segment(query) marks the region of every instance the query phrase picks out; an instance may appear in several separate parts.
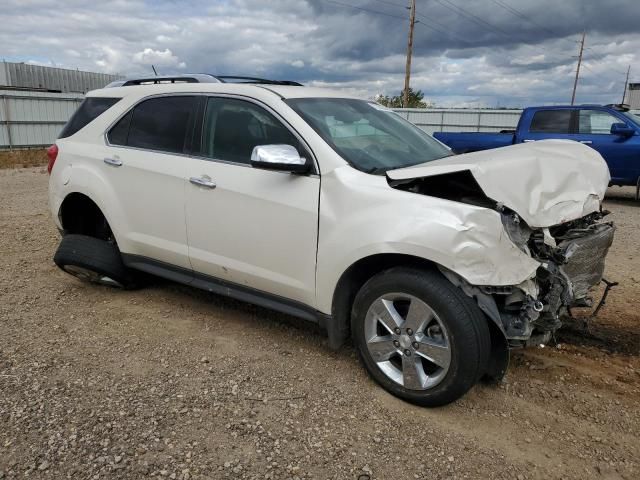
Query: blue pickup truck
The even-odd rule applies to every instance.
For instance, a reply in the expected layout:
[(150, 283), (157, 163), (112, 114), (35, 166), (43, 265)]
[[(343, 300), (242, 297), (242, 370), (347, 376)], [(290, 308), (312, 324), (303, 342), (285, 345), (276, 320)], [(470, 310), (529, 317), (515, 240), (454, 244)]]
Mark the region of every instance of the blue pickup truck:
[(434, 137), (451, 148), (456, 153), (464, 153), (501, 147), (513, 144), (548, 139), (570, 139), (589, 145), (600, 153), (609, 166), (612, 185), (636, 185), (636, 198), (640, 189), (640, 118), (628, 112), (628, 108), (623, 105), (581, 105), (579, 106), (552, 106), (530, 107), (524, 110), (518, 123), (516, 130), (505, 130), (499, 133), (435, 132)]

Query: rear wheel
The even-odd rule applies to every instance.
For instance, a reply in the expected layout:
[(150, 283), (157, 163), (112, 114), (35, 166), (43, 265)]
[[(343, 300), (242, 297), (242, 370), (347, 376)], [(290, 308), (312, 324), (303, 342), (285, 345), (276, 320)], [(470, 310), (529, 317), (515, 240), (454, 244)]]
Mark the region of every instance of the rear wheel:
[(354, 302), (352, 321), (352, 333), (360, 356), (370, 374), (387, 391), (410, 402), (425, 406), (438, 406), (452, 402), (466, 393), (485, 372), (490, 351), (490, 336), (485, 318), (474, 302), (461, 292), (438, 272), (405, 268), (395, 268), (374, 276), (362, 287)]
[(117, 245), (111, 242), (84, 235), (74, 234), (68, 234), (63, 237), (54, 256), (54, 262), (64, 271), (84, 281), (119, 288), (128, 289), (135, 287), (134, 276), (124, 265)]

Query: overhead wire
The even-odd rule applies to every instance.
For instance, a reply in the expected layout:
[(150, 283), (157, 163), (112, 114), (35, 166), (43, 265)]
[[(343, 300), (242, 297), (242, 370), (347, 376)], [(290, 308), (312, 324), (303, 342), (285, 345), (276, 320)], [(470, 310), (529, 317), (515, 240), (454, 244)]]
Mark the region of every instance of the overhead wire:
[[(548, 49), (538, 44), (534, 44), (518, 39), (513, 35), (470, 12), (449, 0), (433, 0), (438, 4), (495, 34), (499, 34), (509, 38), (513, 38), (520, 43), (548, 52)], [(469, 45), (473, 45), (474, 43), (452, 32), (449, 27), (423, 14), (417, 13), (418, 20), (416, 26), (423, 26), (441, 34), (448, 36)], [(324, 0), (325, 2), (352, 9), (396, 19), (406, 21), (406, 17), (357, 5), (350, 4), (335, 0)], [(495, 4), (508, 11), (512, 14), (537, 26), (548, 33), (559, 36), (557, 33), (541, 25), (529, 18), (524, 13), (509, 5), (503, 0), (490, 0)], [(373, 0), (379, 3), (393, 7), (406, 9), (407, 7), (400, 4), (386, 0)], [(611, 71), (621, 75), (626, 75), (626, 73), (610, 67)], [(575, 42), (566, 38), (560, 38), (560, 40), (575, 43)], [(586, 68), (595, 73), (588, 65)]]

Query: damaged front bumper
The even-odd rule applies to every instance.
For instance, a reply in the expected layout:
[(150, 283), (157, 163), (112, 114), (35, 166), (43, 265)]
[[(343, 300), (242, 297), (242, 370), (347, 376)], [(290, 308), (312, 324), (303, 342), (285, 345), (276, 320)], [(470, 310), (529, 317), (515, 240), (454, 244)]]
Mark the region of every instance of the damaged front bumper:
[(610, 222), (601, 221), (606, 213), (597, 212), (576, 220), (550, 228), (531, 229), (513, 212), (503, 211), (503, 223), (510, 238), (518, 247), (540, 263), (535, 276), (519, 285), (494, 287), (470, 285), (451, 272), (444, 272), (447, 277), (475, 299), (482, 310), (500, 327), (512, 347), (533, 343), (545, 343), (562, 324), (562, 318), (568, 316), (572, 307), (590, 307), (593, 303), (590, 294), (594, 286), (601, 282), (607, 253), (613, 241), (615, 226)]

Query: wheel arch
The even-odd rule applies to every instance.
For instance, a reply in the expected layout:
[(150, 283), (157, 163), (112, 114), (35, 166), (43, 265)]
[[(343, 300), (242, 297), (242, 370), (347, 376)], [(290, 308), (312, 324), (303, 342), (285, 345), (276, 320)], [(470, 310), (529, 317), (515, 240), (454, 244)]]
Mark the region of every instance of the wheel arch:
[(356, 295), (365, 282), (375, 275), (391, 267), (406, 266), (435, 269), (437, 264), (427, 259), (407, 254), (395, 253), (377, 253), (359, 259), (349, 266), (342, 274), (336, 284), (333, 292), (331, 313), (334, 325), (336, 340), (332, 339), (330, 334), (330, 341), (332, 348), (338, 348), (350, 335), (350, 326), (352, 305)]
[(67, 194), (62, 201), (58, 210), (58, 217), (64, 233), (80, 234), (104, 240), (115, 240), (115, 236), (112, 230), (111, 225), (103, 208), (89, 196), (79, 191), (74, 191)]
[[(381, 272), (393, 267), (409, 267), (442, 271), (442, 266), (431, 260), (409, 254), (393, 253), (378, 253), (361, 258), (348, 267), (340, 277), (334, 290), (332, 302), (332, 320), (333, 324), (329, 334), (330, 348), (337, 348), (352, 335), (350, 331), (352, 306), (356, 295), (366, 281)], [(488, 369), (484, 378), (495, 381), (499, 381), (506, 371), (509, 361), (509, 354), (508, 343), (502, 328), (480, 308), (490, 330), (491, 350)], [(474, 296), (469, 297), (477, 302)], [(461, 288), (462, 293), (468, 294)]]

